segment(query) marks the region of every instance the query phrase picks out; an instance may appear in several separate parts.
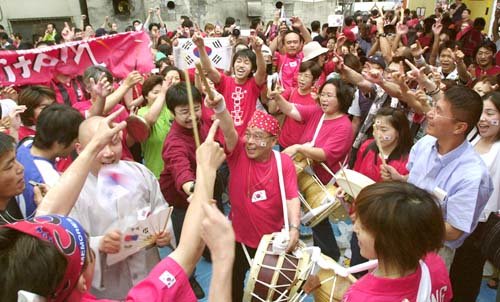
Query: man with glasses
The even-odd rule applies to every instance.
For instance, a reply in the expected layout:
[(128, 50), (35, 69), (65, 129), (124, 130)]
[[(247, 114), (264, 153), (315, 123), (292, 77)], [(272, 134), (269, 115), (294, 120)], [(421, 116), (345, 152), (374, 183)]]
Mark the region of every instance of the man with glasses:
[(418, 141), (412, 148), (407, 167), (410, 174), (403, 176), (398, 174), (394, 168), (385, 165), (382, 170), (383, 175), (394, 180), (410, 182), (434, 194), (443, 211), (446, 229), (445, 238), (445, 246), (439, 251), (449, 269), (454, 257), (455, 249), (461, 246), (467, 236), (471, 234), (477, 225), (479, 217), (491, 194), (493, 187), (487, 168), (466, 138), (467, 135), (479, 120), (482, 110), (482, 102), (480, 96), (469, 88), (462, 86), (455, 86), (445, 92), (443, 96), (427, 114), (428, 123), (427, 128), (427, 135)]
[[(245, 256), (245, 249), (251, 258), (253, 257), (263, 235), (281, 231), (284, 224), (284, 215), (278, 175), (277, 157), (273, 152), (273, 146), (276, 145), (280, 129), (278, 121), (272, 116), (262, 111), (256, 110), (248, 124), (244, 136), (239, 138), (231, 117), (226, 107), (222, 96), (218, 95), (214, 100), (207, 100), (207, 106), (213, 109), (220, 124), (224, 137), (228, 164), (230, 172), (229, 187), (229, 198), (231, 202), (231, 211), (230, 216), (236, 236), (235, 263), (233, 268), (232, 301), (242, 301), (243, 295), (243, 284), (246, 272), (249, 268), (249, 264)], [(298, 196), (297, 178), (294, 165), (290, 157), (281, 153), (277, 153), (281, 161), (281, 171), (283, 178), (288, 219), (290, 228), (289, 239), (286, 249), (290, 251), (294, 249), (299, 237), (298, 227), (300, 223), (300, 204)]]
[[(162, 156), (164, 163), (164, 168), (160, 175), (159, 181), (161, 190), (165, 199), (173, 206), (173, 210), (171, 218), (176, 242), (180, 242), (180, 237), (182, 228), (189, 204), (190, 196), (194, 193), (197, 167), (196, 162), (196, 148), (193, 131), (193, 126), (188, 101), (187, 89), (185, 83), (179, 83), (169, 88), (166, 95), (167, 107), (174, 116), (174, 120), (167, 136), (164, 142)], [(205, 130), (200, 124), (201, 114), (201, 95), (197, 89), (193, 87), (192, 92), (196, 121), (202, 141), (206, 135), (202, 129)], [(204, 298), (204, 292), (194, 277), (194, 271), (189, 281), (198, 300)]]

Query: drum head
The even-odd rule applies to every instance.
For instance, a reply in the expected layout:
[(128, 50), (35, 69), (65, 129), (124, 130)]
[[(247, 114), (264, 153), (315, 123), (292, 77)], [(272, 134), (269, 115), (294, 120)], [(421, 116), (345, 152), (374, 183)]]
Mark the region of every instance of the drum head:
[(349, 195), (356, 198), (360, 191), (365, 187), (375, 183), (372, 179), (360, 173), (353, 170), (347, 169), (340, 169), (335, 176), (337, 184)]
[(141, 143), (143, 142), (149, 137), (150, 133), (150, 128), (146, 121), (141, 117), (136, 115), (131, 115), (126, 119), (127, 125), (127, 131), (136, 141)]

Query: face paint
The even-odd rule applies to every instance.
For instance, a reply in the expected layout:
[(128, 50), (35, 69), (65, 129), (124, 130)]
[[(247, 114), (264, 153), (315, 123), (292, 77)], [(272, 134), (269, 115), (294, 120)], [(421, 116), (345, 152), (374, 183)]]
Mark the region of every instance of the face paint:
[(384, 136), (381, 138), (385, 141), (389, 141), (392, 140), (392, 137), (390, 136)]
[(267, 145), (268, 144), (264, 141), (260, 142), (260, 144), (261, 147), (266, 147)]
[(498, 120), (491, 120), (489, 121), (491, 125), (496, 126), (498, 126), (500, 123), (500, 121)]

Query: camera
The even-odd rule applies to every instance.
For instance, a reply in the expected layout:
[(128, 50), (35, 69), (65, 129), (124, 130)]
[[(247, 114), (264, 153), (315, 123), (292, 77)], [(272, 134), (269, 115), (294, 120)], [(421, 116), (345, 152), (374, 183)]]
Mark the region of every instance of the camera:
[(232, 34), (235, 37), (239, 37), (241, 35), (241, 31), (239, 26), (237, 26), (233, 29)]

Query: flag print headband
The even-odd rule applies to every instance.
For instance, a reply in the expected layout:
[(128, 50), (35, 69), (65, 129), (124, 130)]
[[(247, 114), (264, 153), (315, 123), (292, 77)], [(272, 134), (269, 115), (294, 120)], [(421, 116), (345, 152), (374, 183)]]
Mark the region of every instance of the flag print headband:
[(51, 243), (64, 255), (68, 262), (63, 279), (52, 296), (48, 297), (48, 301), (62, 302), (67, 299), (75, 286), (82, 272), (83, 266), (87, 255), (87, 238), (84, 228), (75, 220), (68, 217), (57, 215), (49, 215), (45, 216), (39, 216), (32, 219), (5, 225), (2, 227), (7, 227)]
[(248, 124), (248, 127), (255, 127), (269, 133), (274, 136), (278, 136), (280, 132), (280, 128), (278, 120), (271, 115), (259, 110), (256, 110), (253, 115), (252, 118)]

